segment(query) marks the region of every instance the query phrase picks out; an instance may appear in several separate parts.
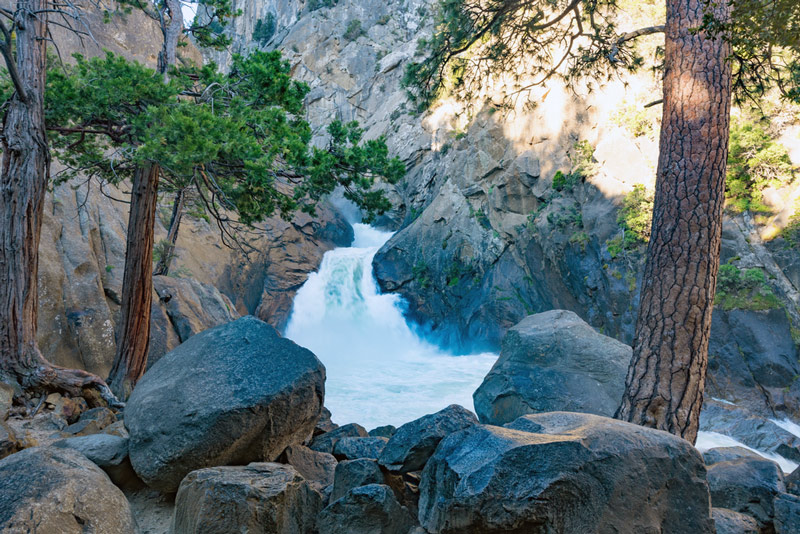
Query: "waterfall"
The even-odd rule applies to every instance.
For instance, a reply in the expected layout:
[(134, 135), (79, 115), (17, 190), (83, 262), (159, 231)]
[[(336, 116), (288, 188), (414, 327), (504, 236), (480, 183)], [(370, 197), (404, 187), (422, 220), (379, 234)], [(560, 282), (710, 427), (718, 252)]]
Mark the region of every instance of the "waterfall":
[(380, 293), (373, 275), (372, 262), (374, 255), (393, 234), (362, 224), (353, 224), (355, 238), (351, 247), (338, 248), (325, 253), (318, 272), (312, 273), (296, 295), (285, 336), (315, 353), (327, 368), (325, 405), (331, 410), (334, 421), (340, 424), (355, 422), (369, 428), (389, 424), (397, 426), (455, 403), (473, 409), (472, 395), (497, 358), (496, 354), (455, 355), (425, 340), (403, 317), (404, 301), (399, 295)]

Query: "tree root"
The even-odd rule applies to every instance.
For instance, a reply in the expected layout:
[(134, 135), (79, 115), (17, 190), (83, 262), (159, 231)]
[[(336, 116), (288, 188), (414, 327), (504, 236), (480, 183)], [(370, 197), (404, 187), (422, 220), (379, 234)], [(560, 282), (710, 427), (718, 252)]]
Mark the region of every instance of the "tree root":
[(40, 357), (40, 363), (35, 368), (16, 373), (19, 378), (19, 382), (24, 390), (56, 392), (67, 393), (72, 396), (84, 396), (90, 399), (94, 396), (84, 390), (95, 390), (110, 408), (117, 410), (123, 409), (125, 404), (116, 397), (103, 379), (96, 375), (80, 369), (72, 369), (56, 366)]

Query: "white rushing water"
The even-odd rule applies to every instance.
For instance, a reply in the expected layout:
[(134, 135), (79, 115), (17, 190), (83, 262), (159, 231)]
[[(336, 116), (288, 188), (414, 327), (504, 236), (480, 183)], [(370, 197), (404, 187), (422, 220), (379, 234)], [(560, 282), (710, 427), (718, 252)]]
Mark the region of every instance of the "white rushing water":
[(722, 447), (741, 447), (749, 450), (761, 456), (777, 463), (786, 474), (791, 473), (798, 467), (797, 463), (787, 459), (777, 454), (761, 451), (748, 446), (729, 436), (715, 432), (699, 431), (695, 446), (700, 452), (704, 452), (711, 448)]
[(369, 429), (388, 424), (397, 426), (455, 403), (473, 409), (472, 395), (498, 356), (490, 353), (455, 356), (426, 341), (408, 324), (402, 314), (403, 299), (397, 294), (380, 294), (372, 272), (372, 260), (376, 252), (393, 234), (362, 224), (354, 224), (355, 240), (351, 247), (334, 249), (325, 254), (318, 272), (311, 274), (296, 296), (285, 336), (314, 352), (327, 368), (325, 405), (331, 410), (334, 422), (341, 424), (355, 422)]

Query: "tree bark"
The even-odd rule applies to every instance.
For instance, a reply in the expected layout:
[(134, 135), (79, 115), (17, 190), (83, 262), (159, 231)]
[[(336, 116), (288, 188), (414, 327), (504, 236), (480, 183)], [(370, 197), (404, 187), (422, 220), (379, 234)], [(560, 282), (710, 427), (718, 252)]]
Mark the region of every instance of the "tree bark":
[(109, 384), (116, 395), (123, 399), (127, 398), (145, 371), (149, 349), (150, 321), (153, 286), (153, 255), (155, 216), (160, 167), (154, 163), (139, 165), (134, 174), (127, 237), (120, 318), (117, 335), (117, 350), (112, 369), (109, 376)]
[(162, 15), (162, 33), (164, 38), (161, 51), (159, 57), (158, 68), (160, 73), (162, 73), (167, 81), (169, 67), (177, 64), (177, 50), (180, 37), (183, 31), (184, 21), (180, 0), (166, 0), (165, 4), (169, 15), (169, 23), (163, 20)]
[[(58, 391), (80, 396), (85, 388), (96, 388), (110, 405), (118, 407), (118, 402), (102, 379), (85, 371), (54, 366), (43, 357), (37, 345), (38, 281), (38, 252), (43, 216), (44, 200), (49, 178), (50, 159), (44, 120), (44, 102), (46, 67), (47, 0), (18, 0), (16, 12), (16, 69), (20, 86), (9, 102), (4, 119), (2, 135), (2, 171), (0, 175), (0, 380), (19, 384), (22, 390), (37, 392)], [(11, 54), (4, 55), (7, 61), (11, 61)]]
[(708, 8), (705, 0), (667, 0), (663, 115), (651, 237), (648, 248), (632, 359), (626, 379), (626, 389), (616, 417), (642, 425), (668, 431), (694, 443), (697, 435), (707, 366), (710, 326), (718, 271), (728, 143), (731, 92), (730, 45), (722, 38), (712, 39), (690, 30), (701, 25), (705, 9), (711, 9), (717, 18), (727, 20), (730, 14), (727, 1)]
[(185, 203), (186, 192), (183, 188), (176, 192), (166, 241), (167, 245), (164, 249), (154, 271), (154, 275), (168, 275), (176, 244)]

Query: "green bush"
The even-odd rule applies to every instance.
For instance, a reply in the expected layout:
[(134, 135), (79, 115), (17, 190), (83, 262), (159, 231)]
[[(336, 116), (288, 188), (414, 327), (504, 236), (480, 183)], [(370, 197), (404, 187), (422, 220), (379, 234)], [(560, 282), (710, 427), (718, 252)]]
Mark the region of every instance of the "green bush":
[(565, 191), (570, 191), (581, 181), (597, 172), (597, 165), (594, 156), (594, 150), (590, 143), (586, 140), (575, 143), (568, 153), (568, 157), (570, 161), (571, 167), (569, 172), (565, 173), (559, 170), (555, 174), (552, 181), (552, 185), (555, 190), (560, 192)]
[(334, 7), (338, 2), (338, 0), (309, 0), (308, 5), (309, 11), (314, 11), (318, 9)]
[(354, 40), (361, 36), (364, 32), (362, 26), (362, 22), (358, 19), (354, 19), (349, 22), (343, 35), (343, 38), (348, 41)]
[(770, 210), (763, 202), (763, 190), (770, 186), (779, 186), (793, 180), (793, 168), (787, 149), (773, 138), (768, 131), (765, 124), (749, 120), (734, 119), (731, 125), (726, 190), (726, 198), (729, 208), (738, 213), (747, 210), (765, 212)]
[(607, 241), (606, 246), (613, 260), (624, 251), (633, 250), (649, 242), (652, 221), (653, 197), (642, 184), (637, 184), (630, 193), (625, 196), (617, 217), (617, 222), (621, 228), (622, 233)]
[(731, 264), (720, 265), (718, 276), (715, 304), (725, 310), (739, 309), (754, 310), (767, 310), (783, 307), (775, 295), (767, 281), (763, 270), (759, 268), (753, 268), (743, 271)]

